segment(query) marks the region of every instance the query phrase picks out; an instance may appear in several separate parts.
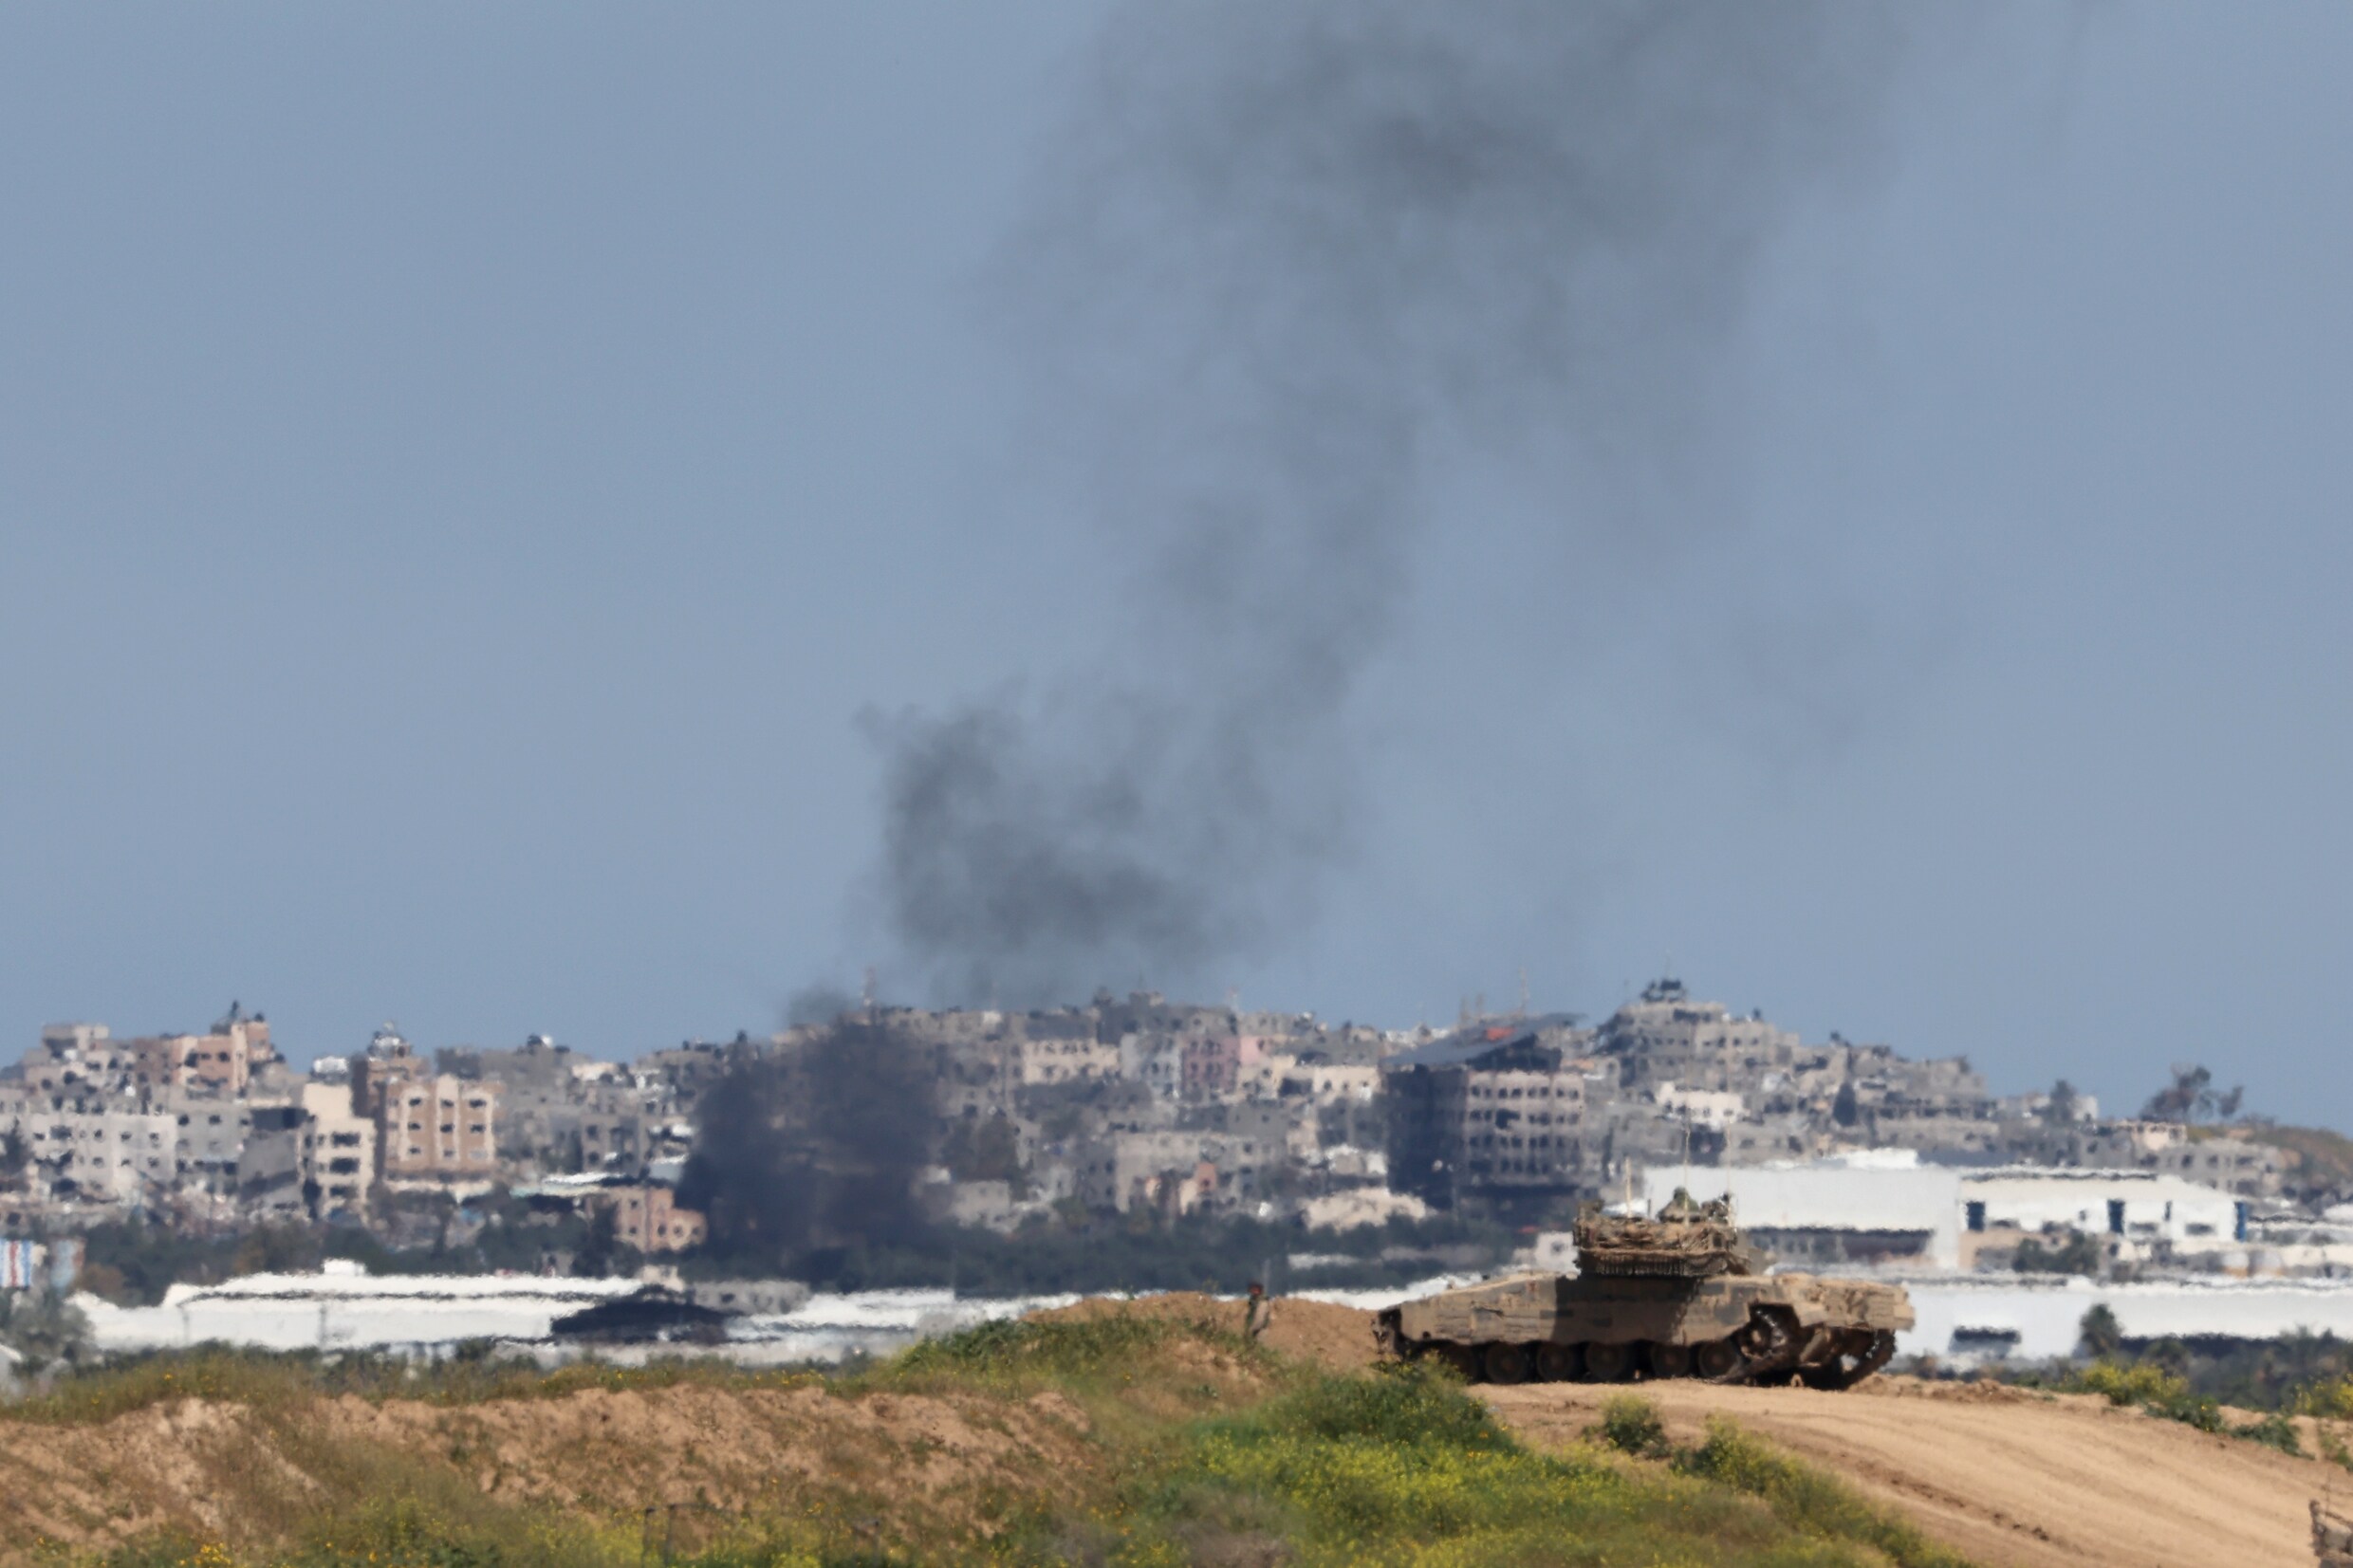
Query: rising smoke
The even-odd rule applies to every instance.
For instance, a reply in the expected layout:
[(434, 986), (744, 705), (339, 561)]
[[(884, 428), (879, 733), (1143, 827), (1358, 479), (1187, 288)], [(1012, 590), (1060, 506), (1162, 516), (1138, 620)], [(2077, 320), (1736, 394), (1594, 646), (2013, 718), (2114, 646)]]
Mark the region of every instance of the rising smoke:
[(1107, 29), (1069, 119), (1043, 158), (1005, 258), (1004, 319), (1037, 394), (1037, 427), (1080, 475), (1080, 495), (1133, 570), (1120, 646), (1043, 690), (877, 723), (887, 776), (882, 905), (908, 959), (943, 997), (1026, 1004), (1145, 975), (1172, 985), (1310, 915), (1322, 873), (1348, 850), (1355, 767), (1351, 704), (1404, 605), (1434, 461), (1518, 453), (1555, 486), (1558, 521), (1596, 577), (1687, 528), (1661, 506), (1718, 419), (1716, 377), (1764, 251), (1789, 213), (1827, 183), (1877, 160), (1880, 118), (1910, 12), (1852, 3), (1566, 4), (1553, 0), (1134, 6)]
[(679, 1185), (680, 1201), (707, 1216), (713, 1249), (749, 1270), (803, 1270), (825, 1267), (813, 1254), (855, 1245), (902, 1244), (920, 1236), (923, 1222), (915, 1199), (916, 1178), (931, 1156), (936, 1119), (934, 1066), (916, 1043), (889, 1024), (851, 1015), (774, 1047), (737, 1046), (697, 1107), (695, 1144)]

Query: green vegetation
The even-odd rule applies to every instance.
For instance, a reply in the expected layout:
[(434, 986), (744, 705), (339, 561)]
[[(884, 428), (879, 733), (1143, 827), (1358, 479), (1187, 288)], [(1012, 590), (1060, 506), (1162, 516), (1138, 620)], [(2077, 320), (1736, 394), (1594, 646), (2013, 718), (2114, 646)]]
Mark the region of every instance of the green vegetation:
[(2019, 1272), (2047, 1272), (2096, 1277), (2103, 1272), (2104, 1262), (2099, 1242), (2088, 1234), (2073, 1233), (2060, 1246), (2047, 1246), (2038, 1238), (2029, 1236), (2020, 1242), (2013, 1258), (2013, 1265)]
[[(1108, 1561), (1141, 1564), (1254, 1560), (1326, 1564), (1471, 1564), (1669, 1563), (1766, 1565), (1892, 1563), (1942, 1568), (1957, 1560), (1824, 1476), (1727, 1426), (1712, 1431), (1708, 1444), (1665, 1465), (1622, 1465), (1595, 1448), (1544, 1455), (1524, 1448), (1443, 1371), (1420, 1365), (1368, 1376), (1317, 1377), (1237, 1416), (1195, 1427), (1172, 1463), (1138, 1484), (1125, 1500), (1126, 1538)], [(1606, 1423), (1627, 1436), (1653, 1432), (1658, 1415), (1635, 1411), (1624, 1403)]]
[(56, 1367), (78, 1364), (88, 1355), (89, 1328), (83, 1314), (67, 1301), (45, 1289), (0, 1292), (0, 1341), (20, 1357), (23, 1372), (36, 1374)]
[(2150, 1362), (2125, 1363), (2097, 1362), (2060, 1384), (2063, 1391), (2099, 1393), (2119, 1406), (2137, 1405), (2149, 1414), (2184, 1423), (2203, 1431), (2227, 1434), (2233, 1430), (2224, 1420), (2218, 1400), (2195, 1393), (2184, 1377)]
[(295, 1410), (314, 1400), (353, 1396), (371, 1401), (396, 1399), (437, 1406), (461, 1406), (495, 1400), (559, 1398), (587, 1389), (640, 1393), (693, 1384), (739, 1390), (801, 1388), (827, 1381), (819, 1373), (796, 1369), (747, 1371), (707, 1358), (673, 1358), (629, 1369), (588, 1359), (548, 1372), (523, 1360), (491, 1358), (466, 1346), (456, 1357), (429, 1366), (374, 1354), (258, 1351), (204, 1346), (193, 1350), (118, 1357), (58, 1379), (46, 1392), (6, 1405), (6, 1421), (24, 1424), (82, 1424), (104, 1421), (129, 1412), (191, 1397), (273, 1412)]
[[(2195, 1392), (2187, 1378), (2156, 1363), (2103, 1360), (2060, 1382), (2062, 1391), (2097, 1393), (2118, 1406), (2137, 1406), (2151, 1415), (2186, 1424), (2199, 1430), (2236, 1437), (2270, 1447), (2293, 1457), (2306, 1453), (2301, 1433), (2289, 1410), (2271, 1410), (2251, 1423), (2233, 1426), (2226, 1418), (2220, 1401)], [(2329, 1411), (2307, 1409), (2304, 1413), (2334, 1413), (2333, 1402)]]
[(1766, 1500), (1781, 1521), (1813, 1538), (1859, 1542), (1875, 1549), (1889, 1561), (1909, 1568), (1961, 1568), (1964, 1559), (1929, 1540), (1907, 1522), (1872, 1506), (1833, 1478), (1801, 1464), (1746, 1433), (1723, 1417), (1711, 1417), (1704, 1444), (1677, 1460), (1679, 1469)]
[[(1695, 1447), (1677, 1450), (1647, 1400), (1613, 1399), (1588, 1441), (1550, 1454), (1527, 1448), (1447, 1372), (1428, 1363), (1346, 1376), (1314, 1371), (1219, 1329), (1126, 1315), (980, 1327), (843, 1377), (746, 1374), (696, 1363), (625, 1373), (588, 1365), (547, 1375), (475, 1360), (411, 1374), (389, 1363), (226, 1356), (174, 1357), (72, 1376), (16, 1420), (95, 1421), (188, 1392), (247, 1407), (262, 1430), (287, 1436), (313, 1485), (269, 1484), (261, 1466), (222, 1536), (162, 1532), (84, 1561), (92, 1568), (620, 1568), (657, 1561), (696, 1568), (840, 1568), (918, 1563), (1178, 1568), (1180, 1564), (1396, 1565), (1711, 1564), (1733, 1568), (1954, 1568), (1958, 1559), (1828, 1477), (1723, 1422)], [(316, 1428), (306, 1414), (323, 1395), (398, 1396), (447, 1403), (560, 1395), (592, 1386), (646, 1393), (685, 1380), (737, 1389), (792, 1387), (897, 1409), (915, 1396), (955, 1402), (987, 1425), (1050, 1399), (1083, 1415), (1060, 1459), (1038, 1459), (1027, 1482), (992, 1481), (953, 1529), (920, 1511), (937, 1500), (881, 1472), (791, 1495), (776, 1509), (566, 1510), (483, 1491), (461, 1450), (389, 1445), (369, 1423)]]
[(1661, 1418), (1653, 1401), (1634, 1394), (1620, 1394), (1605, 1401), (1599, 1420), (1587, 1432), (1588, 1437), (1637, 1458), (1661, 1459), (1671, 1456), (1672, 1448)]

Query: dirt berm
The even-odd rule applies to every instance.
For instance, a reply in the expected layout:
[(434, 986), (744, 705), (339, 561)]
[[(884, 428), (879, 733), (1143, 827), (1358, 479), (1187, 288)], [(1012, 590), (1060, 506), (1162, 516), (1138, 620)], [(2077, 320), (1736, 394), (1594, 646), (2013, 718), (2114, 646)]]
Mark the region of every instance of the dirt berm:
[(155, 1405), (92, 1424), (46, 1425), (0, 1420), (0, 1562), (23, 1561), (37, 1540), (99, 1550), (162, 1528), (238, 1540), (272, 1538), (315, 1503), (403, 1480), (411, 1473), (384, 1457), (452, 1471), (491, 1499), (623, 1516), (671, 1503), (734, 1511), (792, 1510), (844, 1487), (882, 1491), (911, 1519), (949, 1529), (973, 1528), (973, 1502), (996, 1485), (1054, 1492), (1054, 1478), (1074, 1479), (1096, 1461), (1084, 1440), (1088, 1419), (1069, 1399), (1050, 1392), (1020, 1403), (880, 1392), (840, 1398), (823, 1387), (733, 1388), (684, 1385), (642, 1390), (588, 1388), (548, 1398), (499, 1399), (459, 1407), (342, 1397), (266, 1410), (191, 1397)]
[[(2353, 1493), (2353, 1476), (2322, 1460), (2291, 1458), (2246, 1440), (2210, 1435), (2090, 1396), (2051, 1396), (1998, 1387), (1879, 1376), (1846, 1393), (1718, 1387), (1689, 1381), (1635, 1386), (1658, 1404), (1676, 1441), (1697, 1442), (1709, 1413), (1720, 1412), (1843, 1479), (1981, 1564), (2042, 1568), (2309, 1568), (2307, 1503), (2329, 1490)], [(1522, 1438), (1543, 1448), (1573, 1440), (1592, 1423), (1603, 1399), (1626, 1388), (1547, 1383), (1478, 1391)], [(1365, 1365), (1373, 1356), (1369, 1314), (1343, 1307), (1278, 1300), (1267, 1339), (1275, 1348), (1343, 1370)], [(1238, 1326), (1241, 1307), (1196, 1295), (1171, 1295), (1130, 1303), (1088, 1301), (1068, 1312), (1143, 1311)]]
[[(1377, 1355), (1370, 1314), (1355, 1308), (1297, 1300), (1277, 1299), (1264, 1340), (1268, 1347), (1285, 1355), (1312, 1360), (1335, 1371), (1360, 1370), (1372, 1364)], [(1173, 1292), (1131, 1300), (1095, 1298), (1035, 1315), (1044, 1319), (1098, 1317), (1123, 1314), (1199, 1323), (1230, 1333), (1243, 1330), (1245, 1308), (1239, 1301), (1218, 1299), (1197, 1292)]]

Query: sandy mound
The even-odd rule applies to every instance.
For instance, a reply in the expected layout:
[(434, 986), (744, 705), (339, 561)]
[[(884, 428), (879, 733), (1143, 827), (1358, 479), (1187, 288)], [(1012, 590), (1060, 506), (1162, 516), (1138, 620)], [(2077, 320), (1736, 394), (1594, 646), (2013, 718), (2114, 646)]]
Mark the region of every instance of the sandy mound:
[[(1336, 1371), (1357, 1370), (1371, 1365), (1377, 1357), (1371, 1314), (1358, 1308), (1277, 1297), (1264, 1340), (1268, 1347), (1287, 1356), (1310, 1360)], [(1222, 1300), (1196, 1292), (1173, 1292), (1136, 1299), (1095, 1298), (1036, 1315), (1043, 1319), (1085, 1318), (1123, 1314), (1203, 1324), (1231, 1333), (1243, 1329), (1245, 1309), (1240, 1300)]]
[(1086, 1417), (1070, 1400), (1047, 1393), (1024, 1403), (882, 1392), (842, 1399), (819, 1387), (730, 1389), (690, 1384), (652, 1390), (587, 1389), (556, 1398), (506, 1400), (454, 1407), (348, 1397), (259, 1413), (193, 1399), (143, 1409), (99, 1425), (54, 1427), (0, 1423), (0, 1560), (39, 1538), (99, 1547), (168, 1526), (241, 1539), (324, 1490), (346, 1490), (351, 1467), (388, 1450), (424, 1467), (447, 1467), (491, 1496), (626, 1517), (669, 1503), (754, 1516), (851, 1492), (889, 1497), (897, 1513), (930, 1525), (978, 1528), (975, 1502), (1003, 1489), (1074, 1495), (1097, 1456), (1084, 1440)]

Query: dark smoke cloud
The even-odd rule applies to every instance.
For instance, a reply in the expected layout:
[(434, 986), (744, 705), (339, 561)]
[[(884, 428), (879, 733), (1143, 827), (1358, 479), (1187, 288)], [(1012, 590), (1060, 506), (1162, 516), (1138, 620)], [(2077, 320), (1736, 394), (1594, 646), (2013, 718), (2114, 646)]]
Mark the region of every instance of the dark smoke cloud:
[(1004, 320), (1036, 383), (1038, 431), (1079, 473), (1082, 499), (1136, 569), (1120, 616), (1123, 643), (1034, 698), (1014, 692), (873, 725), (886, 766), (885, 913), (936, 993), (1015, 1003), (1065, 997), (1142, 974), (1174, 985), (1310, 915), (1322, 873), (1348, 850), (1353, 701), (1403, 608), (1434, 460), (1513, 453), (1545, 476), (1597, 590), (1690, 527), (1663, 518), (1716, 418), (1713, 368), (1728, 349), (1761, 254), (1788, 215), (1827, 181), (1877, 159), (1879, 117), (1909, 11), (1857, 4), (1251, 3), (1136, 7), (1109, 28), (1070, 118), (1044, 158), (1004, 263)]
[(787, 1000), (784, 1010), (787, 1025), (814, 1025), (831, 1023), (859, 1005), (859, 999), (844, 989), (828, 982), (820, 981), (809, 984), (794, 991)]
[(680, 1182), (680, 1201), (707, 1215), (713, 1249), (751, 1269), (806, 1267), (812, 1250), (909, 1242), (923, 1231), (914, 1186), (931, 1155), (936, 1075), (919, 1045), (887, 1025), (847, 1019), (800, 1041), (778, 1047), (740, 1045), (698, 1106), (695, 1145)]

